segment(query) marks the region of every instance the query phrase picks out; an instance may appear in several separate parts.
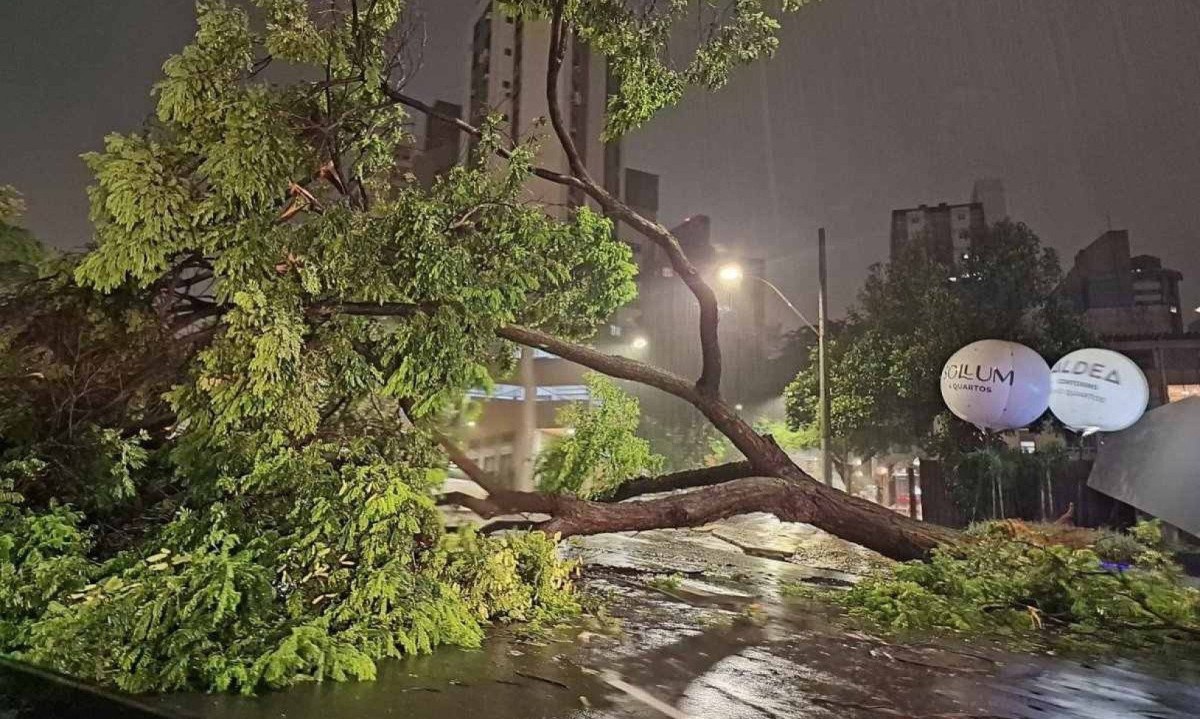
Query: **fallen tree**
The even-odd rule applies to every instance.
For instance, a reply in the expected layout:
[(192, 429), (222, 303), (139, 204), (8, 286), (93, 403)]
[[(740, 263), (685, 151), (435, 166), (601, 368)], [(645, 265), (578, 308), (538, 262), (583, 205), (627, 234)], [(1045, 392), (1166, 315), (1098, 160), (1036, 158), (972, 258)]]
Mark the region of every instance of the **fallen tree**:
[[(446, 119), (472, 141), (468, 158), (425, 188), (395, 166), (408, 147), (407, 110), (438, 114), (403, 88), (413, 69), (413, 37), (400, 0), (253, 0), (254, 13), (231, 2), (201, 1), (195, 40), (165, 63), (154, 118), (140, 132), (107, 136), (104, 149), (85, 158), (96, 180), (89, 192), (96, 244), (83, 255), (42, 266), (42, 278), (3, 296), (3, 460), (0, 464), (0, 632), (0, 651), (132, 691), (202, 688), (247, 691), (309, 679), (371, 678), (379, 658), (480, 642), (484, 621), (554, 618), (574, 609), (569, 574), (547, 536), (694, 525), (753, 510), (812, 524), (896, 558), (921, 558), (954, 535), (821, 485), (799, 469), (769, 437), (753, 430), (721, 396), (720, 315), (713, 290), (668, 229), (636, 212), (591, 177), (557, 93), (569, 55), (585, 45), (606, 59), (615, 84), (602, 134), (610, 139), (645, 122), (693, 86), (717, 88), (736, 67), (773, 51), (778, 15), (803, 1), (743, 0), (732, 5), (526, 0), (496, 6), (549, 28), (546, 92), (551, 140), (566, 159), (564, 167), (539, 167), (540, 138), (516, 137), (500, 114)], [(740, 464), (630, 481), (604, 501), (507, 489), (472, 464), (443, 433), (444, 415), (471, 389), (511, 372), (516, 346), (539, 348), (603, 374), (653, 387), (694, 405), (746, 458)], [(694, 380), (587, 346), (588, 337), (635, 294), (633, 252), (614, 235), (613, 222), (625, 223), (661, 249), (698, 304), (702, 371)], [(432, 495), (445, 476), (447, 455), (486, 488), (487, 498), (449, 497), (484, 515), (531, 513), (549, 518), (503, 538), (445, 534)], [(669, 39), (697, 11), (701, 36), (684, 66), (670, 65)], [(530, 199), (531, 181), (568, 187), (577, 201), (565, 211)], [(612, 501), (677, 488), (688, 492), (636, 501)], [(69, 443), (72, 457), (92, 457), (84, 472), (61, 451)], [(52, 315), (58, 323), (30, 327), (30, 317)]]
[[(291, 2), (264, 2), (274, 29), (254, 37), (235, 10), (207, 10), (196, 43), (166, 65), (167, 79), (159, 85), (159, 132), (110, 140), (106, 152), (89, 160), (98, 177), (99, 243), (76, 272), (81, 282), (105, 291), (122, 283), (166, 288), (163, 306), (180, 322), (212, 333), (212, 344), (201, 353), (210, 386), (193, 396), (209, 412), (223, 412), (212, 383), (246, 365), (266, 370), (251, 380), (277, 397), (286, 392), (308, 405), (254, 421), (297, 422), (310, 434), (363, 393), (322, 391), (303, 380), (330, 352), (341, 351), (389, 395), (409, 402), (411, 421), (432, 427), (437, 405), (506, 362), (498, 339), (551, 353), (608, 376), (648, 385), (690, 403), (747, 458), (745, 477), (705, 471), (686, 497), (617, 506), (492, 491), (491, 511), (506, 512), (537, 504), (551, 509), (547, 530), (582, 533), (698, 523), (740, 512), (765, 511), (809, 523), (898, 559), (922, 557), (951, 533), (900, 517), (882, 507), (829, 489), (810, 478), (768, 437), (756, 432), (721, 396), (722, 362), (716, 294), (669, 230), (634, 210), (593, 178), (562, 106), (563, 63), (584, 44), (607, 61), (615, 82), (602, 135), (610, 140), (643, 123), (691, 86), (718, 88), (736, 66), (774, 51), (777, 12), (796, 10), (803, 2), (743, 2), (726, 14), (701, 7), (701, 43), (687, 64), (673, 67), (667, 59), (671, 29), (691, 11), (672, 6), (642, 12), (623, 2), (530, 1), (505, 9), (549, 26), (544, 93), (551, 139), (566, 160), (560, 169), (535, 164), (544, 152), (523, 138), (506, 138), (501, 118), (489, 116), (480, 124), (442, 114), (402, 89), (411, 71), (399, 3), (332, 3), (328, 12), (311, 12)], [(611, 222), (622, 222), (660, 248), (699, 306), (700, 375), (692, 381), (634, 359), (601, 353), (581, 341), (634, 291), (628, 252), (612, 237)], [(402, 108), (432, 116), (458, 129), (474, 146), (475, 163), (455, 168), (425, 193), (388, 169), (404, 138)], [(569, 188), (584, 199), (563, 222), (520, 195), (530, 177)], [(273, 92), (254, 82), (274, 61), (315, 64), (323, 79)], [(236, 112), (256, 112), (254, 143), (242, 145), (230, 125)], [(245, 105), (217, 111), (213, 104), (233, 98)], [(248, 257), (271, 271), (245, 266)], [(151, 199), (173, 211), (160, 213)]]

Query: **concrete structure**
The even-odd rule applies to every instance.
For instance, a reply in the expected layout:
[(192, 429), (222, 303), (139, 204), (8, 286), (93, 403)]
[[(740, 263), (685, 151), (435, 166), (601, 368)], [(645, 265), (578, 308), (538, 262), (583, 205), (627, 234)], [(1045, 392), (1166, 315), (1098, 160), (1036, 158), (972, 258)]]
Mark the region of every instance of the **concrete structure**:
[(1145, 372), (1150, 388), (1150, 406), (1154, 407), (1195, 396), (1200, 396), (1200, 331), (1175, 334), (1140, 334), (1110, 335), (1102, 337), (1103, 346), (1122, 353), (1131, 358)]
[(1124, 230), (1109, 230), (1076, 254), (1075, 261), (1059, 290), (1084, 316), (1089, 327), (1100, 336), (1179, 334), (1184, 330), (1179, 288), (1182, 277), (1179, 272), (1164, 268), (1157, 257), (1146, 255), (1131, 256), (1128, 232)]
[(1160, 258), (1147, 255), (1131, 256), (1128, 232), (1124, 230), (1109, 230), (1076, 254), (1075, 260), (1058, 291), (1083, 313), (1085, 322), (1104, 346), (1127, 355), (1136, 362), (1146, 375), (1150, 386), (1150, 406), (1157, 406), (1200, 394), (1200, 330), (1184, 332), (1179, 289), (1182, 276), (1179, 272), (1163, 267)]
[[(509, 15), (494, 0), (480, 0), (476, 6), (470, 38), (469, 84), (465, 100), (468, 119), (478, 126), (489, 114), (498, 113), (506, 120), (512, 139), (519, 141), (538, 135), (548, 135), (548, 105), (545, 88), (550, 42), (550, 29), (548, 21), (529, 21)], [(564, 62), (559, 78), (559, 101), (568, 129), (590, 171), (598, 181), (610, 187), (619, 177), (606, 178), (607, 170), (619, 170), (619, 159), (614, 166), (609, 155), (613, 153), (599, 140), (608, 91), (608, 78), (603, 58), (591, 53), (579, 39), (572, 36), (568, 39)], [(570, 207), (584, 202), (584, 196), (577, 191), (545, 180), (532, 180), (528, 188), (532, 197), (550, 206)], [(568, 171), (565, 155), (558, 142), (548, 139), (541, 143), (537, 164), (561, 172)]]
[(914, 245), (921, 246), (929, 256), (952, 266), (966, 257), (975, 245), (986, 236), (990, 225), (1008, 217), (1007, 203), (1003, 182), (995, 177), (978, 180), (973, 184), (970, 202), (955, 204), (941, 203), (935, 206), (925, 205), (893, 210), (890, 234), (890, 255), (893, 259), (904, 250)]
[[(423, 187), (430, 187), (438, 176), (442, 175), (461, 161), (463, 145), (461, 131), (452, 124), (432, 115), (426, 115), (423, 135), (417, 142), (402, 148), (397, 157), (396, 172), (401, 175), (411, 173)], [(459, 105), (440, 100), (433, 105), (436, 112), (451, 117), (460, 118), (463, 110)]]
[[(551, 32), (547, 21), (532, 22), (512, 16), (492, 0), (481, 0), (476, 6), (470, 30), (467, 95), (464, 99), (467, 119), (476, 126), (493, 114), (500, 114), (514, 143), (542, 135), (536, 164), (562, 173), (569, 171), (565, 154), (548, 127), (548, 105), (545, 90)], [(567, 402), (588, 399), (582, 381), (584, 368), (527, 348), (520, 353), (516, 376), (497, 386), (492, 396), (474, 393), (482, 403), (481, 414), (469, 429), (468, 454), (519, 489), (533, 487), (534, 460), (543, 445), (562, 432), (554, 420), (557, 409)], [(603, 59), (589, 52), (577, 38), (569, 37), (559, 84), (559, 103), (571, 135), (592, 175), (612, 191), (620, 192), (620, 147), (606, 147), (599, 139), (607, 96), (607, 74)], [(587, 201), (579, 191), (540, 179), (531, 179), (526, 188), (529, 199), (546, 205), (548, 213), (562, 215)], [(616, 318), (608, 334), (614, 342), (624, 341)]]
[(921, 205), (917, 207), (893, 210), (891, 228), (891, 257), (895, 258), (908, 247), (915, 245), (922, 247), (927, 254), (941, 262), (952, 265), (970, 252), (975, 243), (986, 235), (987, 224), (983, 205), (980, 201), (953, 205), (942, 203), (936, 206)]

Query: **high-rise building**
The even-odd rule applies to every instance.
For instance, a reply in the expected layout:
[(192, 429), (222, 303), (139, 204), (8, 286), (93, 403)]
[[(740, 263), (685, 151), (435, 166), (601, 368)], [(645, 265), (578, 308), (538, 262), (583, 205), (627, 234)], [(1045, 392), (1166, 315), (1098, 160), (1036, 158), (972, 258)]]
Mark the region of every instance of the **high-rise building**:
[(1085, 322), (1098, 337), (1101, 345), (1125, 354), (1142, 369), (1149, 383), (1151, 407), (1200, 394), (1200, 333), (1184, 331), (1179, 291), (1181, 273), (1163, 267), (1160, 258), (1147, 255), (1131, 256), (1128, 231), (1110, 229), (1076, 254), (1075, 261), (1057, 292), (1081, 311)]
[(1131, 256), (1128, 232), (1124, 230), (1109, 230), (1076, 254), (1074, 264), (1068, 272), (1059, 290), (1084, 316), (1087, 323), (1099, 335), (1179, 334), (1184, 330), (1179, 286), (1182, 276), (1179, 272), (1163, 267), (1160, 258), (1147, 255)]
[(895, 258), (909, 247), (916, 245), (923, 248), (929, 256), (951, 266), (971, 252), (973, 245), (986, 235), (987, 225), (983, 204), (979, 201), (952, 205), (944, 203), (935, 206), (921, 205), (917, 207), (893, 210), (891, 226), (891, 257)]
[(935, 206), (921, 205), (916, 207), (893, 210), (890, 235), (890, 256), (894, 258), (903, 251), (915, 245), (923, 248), (927, 255), (948, 265), (954, 265), (969, 255), (976, 243), (986, 237), (989, 225), (1007, 218), (1008, 214), (1005, 190), (1001, 179), (985, 178), (974, 182), (970, 202), (955, 204), (941, 203)]
[[(568, 173), (568, 158), (550, 128), (546, 82), (551, 36), (547, 20), (530, 21), (510, 14), (494, 0), (480, 0), (476, 6), (470, 34), (469, 82), (465, 102), (467, 120), (477, 126), (491, 115), (499, 113), (513, 142), (523, 142), (540, 137), (536, 164), (551, 170)], [(467, 453), (519, 489), (529, 489), (533, 486), (535, 458), (545, 443), (563, 431), (555, 423), (556, 410), (565, 402), (587, 400), (582, 367), (528, 348), (521, 350), (516, 376), (499, 385), (491, 395), (474, 394), (483, 402), (482, 413), (471, 429)], [(590, 52), (579, 38), (568, 36), (558, 87), (558, 101), (569, 133), (593, 178), (616, 195), (621, 193), (620, 152), (615, 143), (606, 145), (599, 140), (608, 93), (606, 65), (602, 57)], [(543, 203), (551, 214), (561, 214), (588, 201), (580, 191), (534, 177), (525, 188), (531, 199)], [(602, 338), (614, 343), (628, 343), (618, 318)]]
[(1139, 255), (1131, 258), (1133, 302), (1137, 306), (1165, 306), (1172, 315), (1172, 323), (1176, 332), (1182, 331), (1182, 305), (1179, 288), (1179, 284), (1182, 279), (1182, 274), (1175, 270), (1164, 268), (1160, 258), (1149, 255)]
[[(467, 115), (472, 124), (480, 124), (489, 114), (498, 113), (505, 119), (512, 138), (519, 141), (536, 136), (546, 137), (540, 145), (538, 165), (565, 173), (568, 169), (566, 157), (548, 125), (549, 107), (545, 90), (551, 37), (549, 22), (544, 20), (531, 21), (510, 15), (495, 0), (480, 0), (476, 6), (471, 36), (470, 76), (466, 101)], [(567, 128), (592, 176), (601, 184), (619, 194), (619, 156), (615, 167), (610, 156), (615, 152), (599, 140), (608, 93), (608, 78), (604, 58), (589, 51), (585, 43), (572, 35), (566, 39), (565, 56), (559, 78), (559, 103)], [(543, 180), (532, 180), (528, 190), (546, 205), (567, 207), (581, 204), (586, 200), (580, 191)]]

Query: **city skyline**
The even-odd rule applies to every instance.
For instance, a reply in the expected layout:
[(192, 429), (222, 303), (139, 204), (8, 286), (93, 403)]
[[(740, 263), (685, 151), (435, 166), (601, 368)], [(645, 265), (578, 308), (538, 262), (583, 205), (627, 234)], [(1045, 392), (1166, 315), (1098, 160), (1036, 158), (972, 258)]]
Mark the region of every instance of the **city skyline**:
[[(1200, 155), (1200, 138), (1186, 128), (1200, 112), (1200, 76), (1187, 70), (1200, 65), (1200, 9), (1184, 0), (1164, 0), (1152, 6), (1066, 0), (1054, 3), (885, 3), (878, 0), (845, 0), (816, 4), (786, 21), (777, 58), (741, 72), (730, 87), (712, 96), (698, 92), (625, 141), (626, 165), (662, 176), (661, 217), (670, 224), (700, 212), (712, 216), (714, 238), (768, 258), (789, 271), (771, 276), (807, 312), (815, 307), (815, 234), (821, 224), (829, 228), (832, 307), (839, 315), (853, 299), (871, 262), (886, 260), (890, 211), (898, 208), (968, 201), (971, 182), (983, 176), (1004, 179), (1012, 218), (1026, 222), (1059, 252), (1065, 273), (1077, 252), (1106, 229), (1128, 229), (1135, 253), (1155, 255), (1184, 275), (1182, 290), (1188, 315), (1200, 300), (1200, 254), (1192, 252), (1200, 222), (1200, 169), (1187, 159)], [(0, 131), (8, 140), (0, 181), (16, 185), (30, 201), (29, 227), (53, 245), (77, 246), (88, 240), (85, 188), (89, 178), (77, 154), (98, 148), (105, 133), (137, 128), (152, 105), (149, 90), (163, 60), (190, 39), (192, 3), (128, 0), (92, 10), (49, 1), (0, 11), (15, 40), (3, 52), (2, 90), (10, 100), (0, 112)], [(426, 3), (429, 37), (425, 68), (408, 89), (423, 98), (462, 102), (466, 94), (472, 0)], [(47, 55), (47, 38), (61, 39), (64, 50)], [(28, 117), (54, 117), (57, 122), (32, 123)]]

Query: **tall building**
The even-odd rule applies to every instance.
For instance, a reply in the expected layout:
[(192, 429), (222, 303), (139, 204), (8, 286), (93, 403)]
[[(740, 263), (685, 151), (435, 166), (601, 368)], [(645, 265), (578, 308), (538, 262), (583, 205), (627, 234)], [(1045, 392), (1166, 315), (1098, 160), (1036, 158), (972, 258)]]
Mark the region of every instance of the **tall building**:
[(1149, 255), (1139, 255), (1131, 258), (1133, 300), (1134, 306), (1165, 306), (1171, 316), (1174, 332), (1182, 332), (1182, 305), (1179, 287), (1182, 275), (1179, 271), (1163, 268), (1161, 258)]
[(1150, 386), (1151, 407), (1200, 394), (1200, 332), (1184, 331), (1179, 286), (1182, 276), (1179, 272), (1163, 267), (1160, 258), (1147, 255), (1131, 256), (1128, 231), (1111, 229), (1079, 251), (1058, 292), (1069, 299), (1104, 346), (1127, 355), (1144, 371)]
[[(566, 156), (549, 125), (549, 106), (545, 89), (550, 47), (550, 26), (546, 20), (530, 21), (511, 15), (494, 0), (481, 0), (476, 5), (470, 32), (469, 80), (465, 102), (467, 120), (476, 125), (497, 112), (504, 119), (511, 141), (520, 142), (541, 137), (536, 164), (565, 174), (569, 169)], [(587, 399), (582, 367), (528, 348), (521, 350), (516, 376), (498, 385), (492, 394), (474, 393), (483, 405), (466, 444), (470, 456), (520, 490), (533, 487), (535, 458), (542, 447), (564, 431), (554, 422), (557, 409), (567, 402)], [(592, 176), (612, 192), (621, 193), (620, 152), (615, 144), (607, 146), (599, 140), (607, 98), (607, 73), (603, 58), (592, 53), (573, 35), (566, 40), (565, 57), (559, 79), (558, 100), (567, 128)], [(544, 204), (548, 212), (563, 214), (587, 201), (580, 191), (534, 177), (525, 187), (530, 199)], [(613, 342), (625, 342), (618, 319), (613, 322), (605, 338)]]
[(1099, 335), (1179, 334), (1184, 330), (1179, 286), (1182, 276), (1179, 272), (1163, 267), (1160, 258), (1147, 255), (1131, 256), (1128, 232), (1124, 230), (1109, 230), (1076, 254), (1074, 264), (1068, 272), (1059, 290), (1084, 316), (1087, 323)]
[[(538, 165), (564, 173), (568, 169), (565, 155), (548, 126), (549, 111), (545, 88), (550, 46), (550, 28), (547, 20), (530, 21), (510, 15), (495, 0), (481, 0), (476, 5), (470, 41), (471, 55), (466, 103), (468, 120), (477, 125), (491, 113), (498, 113), (505, 119), (513, 140), (523, 140), (535, 136), (545, 137), (539, 149)], [(599, 140), (608, 93), (608, 78), (604, 59), (588, 50), (585, 43), (571, 35), (566, 42), (565, 56), (559, 78), (559, 102), (568, 130), (593, 177), (603, 185), (619, 192), (619, 159), (614, 167), (611, 156), (615, 152)], [(532, 195), (548, 205), (573, 206), (585, 202), (581, 192), (544, 180), (534, 179), (528, 188)]]
[(986, 237), (989, 225), (1007, 218), (1008, 214), (1005, 191), (1002, 180), (994, 178), (978, 179), (973, 185), (970, 202), (955, 204), (941, 203), (936, 206), (920, 205), (916, 207), (893, 210), (890, 237), (890, 256), (894, 258), (903, 251), (914, 245), (921, 246), (929, 256), (948, 265), (954, 265), (971, 252), (975, 244)]
[(929, 256), (941, 262), (952, 265), (969, 253), (976, 242), (986, 235), (987, 225), (983, 204), (979, 201), (952, 205), (944, 203), (935, 206), (921, 205), (917, 207), (892, 210), (890, 257), (894, 258), (909, 247), (916, 245), (922, 247)]

